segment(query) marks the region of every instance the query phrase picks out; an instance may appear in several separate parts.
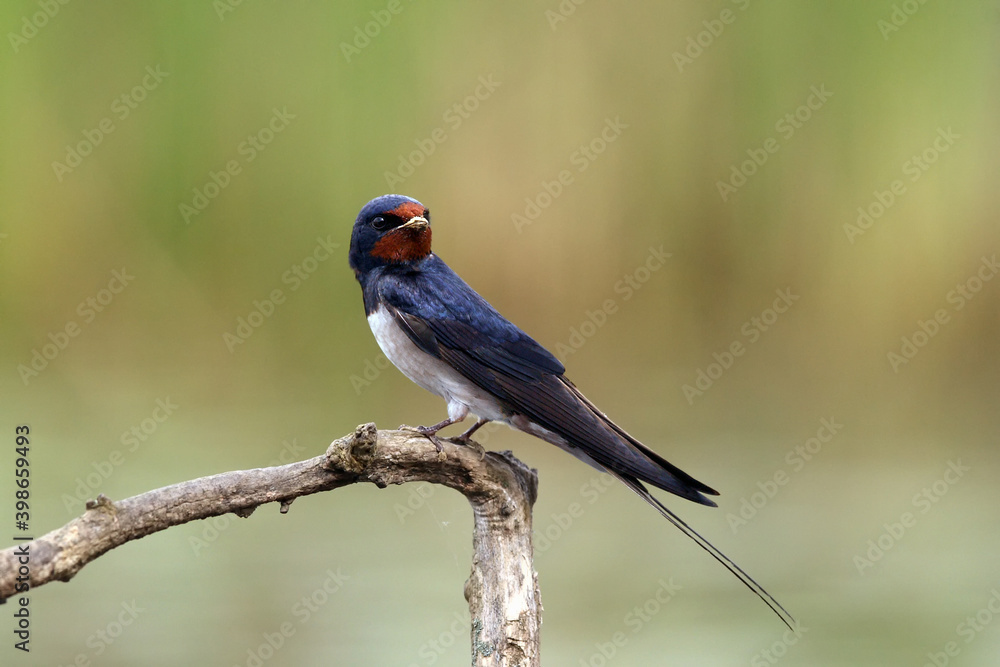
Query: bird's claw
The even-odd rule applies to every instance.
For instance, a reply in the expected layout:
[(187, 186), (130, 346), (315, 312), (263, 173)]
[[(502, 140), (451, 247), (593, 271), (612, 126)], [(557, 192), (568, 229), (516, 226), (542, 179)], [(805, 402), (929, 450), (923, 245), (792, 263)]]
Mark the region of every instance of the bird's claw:
[(440, 438), (436, 435), (439, 429), (433, 427), (421, 426), (412, 426), (403, 424), (397, 430), (415, 432), (427, 438), (434, 444), (436, 451), (439, 455), (443, 455), (443, 449), (442, 440), (446, 440), (454, 444), (471, 448), (479, 455), (480, 460), (485, 459), (486, 451), (482, 445), (464, 434), (450, 438)]
[(400, 426), (398, 430), (415, 432), (426, 437), (434, 444), (436, 451), (439, 455), (443, 454), (443, 447), (440, 439), (436, 435), (438, 429), (424, 426), (410, 426), (405, 424)]
[(443, 446), (440, 439), (435, 435), (431, 433), (426, 433), (424, 434), (434, 445), (437, 453), (442, 460), (445, 456), (443, 452)]

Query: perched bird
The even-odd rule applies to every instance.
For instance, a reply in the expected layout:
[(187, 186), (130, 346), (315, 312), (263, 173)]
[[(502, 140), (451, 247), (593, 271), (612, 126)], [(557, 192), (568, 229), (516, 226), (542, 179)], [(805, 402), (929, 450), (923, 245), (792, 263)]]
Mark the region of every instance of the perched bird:
[(755, 592), (791, 628), (793, 621), (787, 611), (739, 567), (684, 522), (646, 489), (645, 483), (703, 505), (716, 506), (707, 496), (719, 493), (673, 465), (610, 420), (565, 377), (563, 363), (497, 311), (431, 251), (430, 212), (419, 201), (402, 195), (385, 195), (368, 202), (359, 213), (353, 228), (348, 260), (362, 288), (365, 311), (374, 337), (389, 360), (410, 380), (447, 401), (448, 418), (432, 426), (416, 428), (434, 441), (436, 432), (473, 414), (479, 419), (457, 439), (466, 443), (477, 429), (491, 421), (501, 422), (555, 445), (596, 468), (620, 480), (708, 552)]

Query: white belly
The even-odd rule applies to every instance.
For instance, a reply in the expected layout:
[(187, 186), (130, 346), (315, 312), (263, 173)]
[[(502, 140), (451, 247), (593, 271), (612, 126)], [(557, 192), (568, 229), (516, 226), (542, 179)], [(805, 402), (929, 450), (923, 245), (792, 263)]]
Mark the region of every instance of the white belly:
[(507, 421), (498, 403), (490, 394), (467, 379), (446, 363), (418, 348), (384, 308), (380, 306), (367, 319), (378, 344), (389, 360), (412, 381), (423, 388), (447, 400), (449, 418), (462, 419), (470, 412), (482, 418), (494, 421)]
[(504, 423), (511, 427), (552, 443), (600, 471), (606, 470), (580, 449), (570, 444), (561, 436), (532, 422), (524, 415), (505, 415), (497, 401), (488, 393), (467, 379), (446, 363), (424, 352), (417, 347), (384, 308), (380, 307), (368, 317), (369, 324), (380, 347), (391, 362), (411, 380), (423, 388), (447, 400), (449, 419), (461, 420), (470, 412), (481, 418)]

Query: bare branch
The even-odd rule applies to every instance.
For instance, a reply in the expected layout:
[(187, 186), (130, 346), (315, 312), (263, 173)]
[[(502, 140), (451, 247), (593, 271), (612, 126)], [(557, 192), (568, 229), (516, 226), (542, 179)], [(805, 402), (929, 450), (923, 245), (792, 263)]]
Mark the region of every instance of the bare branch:
[(88, 563), (117, 546), (176, 525), (230, 513), (246, 518), (261, 504), (277, 502), (284, 513), (295, 498), (359, 482), (371, 482), (382, 488), (416, 480), (445, 485), (465, 495), (474, 509), (473, 568), (464, 590), (471, 611), (473, 665), (538, 666), (539, 660), (540, 599), (533, 565), (531, 508), (537, 496), (536, 474), (508, 453), (485, 453), (441, 439), (440, 450), (427, 438), (410, 431), (377, 431), (374, 424), (359, 425), (354, 433), (334, 441), (323, 456), (278, 467), (229, 472), (180, 483), (114, 502), (101, 495), (88, 503), (85, 513), (62, 527), (23, 545), (0, 551), (0, 600), (16, 595), (25, 546), (28, 552), (31, 589), (55, 580), (68, 581)]

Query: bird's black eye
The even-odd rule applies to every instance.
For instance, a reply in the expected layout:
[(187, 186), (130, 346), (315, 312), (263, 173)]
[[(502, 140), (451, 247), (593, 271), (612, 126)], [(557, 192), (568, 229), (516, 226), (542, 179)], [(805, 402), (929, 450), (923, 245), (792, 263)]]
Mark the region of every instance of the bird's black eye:
[(388, 221), (382, 216), (377, 216), (371, 220), (371, 225), (375, 230), (380, 231), (384, 231), (389, 225)]

